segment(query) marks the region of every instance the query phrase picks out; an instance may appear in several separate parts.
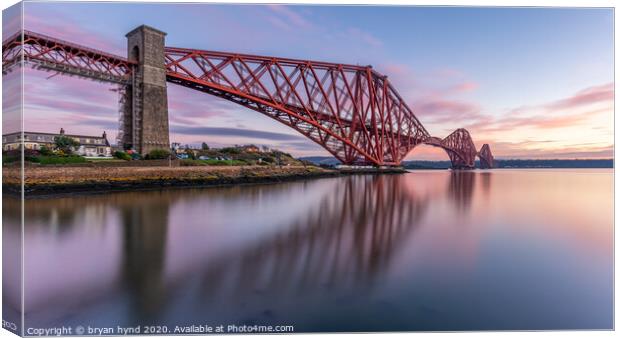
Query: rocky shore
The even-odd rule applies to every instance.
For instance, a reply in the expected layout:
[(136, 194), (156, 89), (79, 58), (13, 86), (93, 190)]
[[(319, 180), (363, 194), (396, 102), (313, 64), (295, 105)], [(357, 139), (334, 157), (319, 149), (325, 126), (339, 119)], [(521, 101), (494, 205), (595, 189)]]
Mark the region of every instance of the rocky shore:
[[(287, 166), (283, 167), (271, 166), (215, 167), (211, 166), (185, 167), (88, 167), (41, 166), (43, 167), (26, 167), (24, 171), (24, 193), (26, 197), (53, 195), (71, 193), (95, 193), (99, 192), (155, 189), (169, 187), (199, 187), (245, 184), (273, 183), (307, 179), (357, 174), (390, 173), (399, 173), (403, 170), (376, 170), (342, 171), (311, 166)], [(3, 167), (3, 193), (13, 195), (21, 195), (19, 167)]]

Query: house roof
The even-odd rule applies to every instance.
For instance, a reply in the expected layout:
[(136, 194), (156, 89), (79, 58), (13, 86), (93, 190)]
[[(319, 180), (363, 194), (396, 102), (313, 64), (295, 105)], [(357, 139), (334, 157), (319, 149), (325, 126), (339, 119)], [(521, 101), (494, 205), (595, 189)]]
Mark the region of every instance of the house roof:
[[(92, 145), (104, 145), (108, 146), (110, 145), (106, 137), (102, 135), (100, 136), (86, 135), (64, 134), (64, 136), (75, 138), (85, 138), (94, 139), (100, 142), (92, 143)], [(59, 136), (62, 134), (58, 133), (36, 132), (24, 131), (23, 134), (30, 136)], [(12, 133), (3, 134), (3, 137), (19, 136), (23, 132), (14, 132)], [(31, 141), (37, 141), (35, 140), (28, 140)]]

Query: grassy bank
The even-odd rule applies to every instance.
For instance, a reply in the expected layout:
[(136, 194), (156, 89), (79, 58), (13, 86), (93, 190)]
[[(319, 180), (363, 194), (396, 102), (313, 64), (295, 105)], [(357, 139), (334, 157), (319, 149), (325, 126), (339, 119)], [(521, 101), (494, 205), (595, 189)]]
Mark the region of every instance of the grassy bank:
[[(336, 171), (324, 169), (312, 166), (305, 167), (301, 166), (275, 167), (256, 166), (240, 167), (191, 166), (189, 167), (26, 167), (24, 174), (24, 187), (26, 195), (47, 195), (60, 193), (108, 191), (190, 186), (195, 187), (234, 184), (279, 182), (310, 178), (335, 176), (340, 174)], [(19, 168), (5, 168), (3, 172), (3, 189), (8, 193), (20, 193)]]
[[(49, 195), (78, 192), (123, 191), (128, 190), (153, 189), (165, 187), (198, 187), (242, 184), (273, 183), (324, 177), (333, 177), (342, 175), (384, 173), (398, 173), (402, 171), (376, 171), (344, 172), (312, 166), (247, 166), (243, 167), (227, 166), (207, 166), (149, 167), (66, 167), (34, 166), (25, 168), (24, 177), (24, 187), (26, 196)], [(3, 190), (7, 193), (17, 194), (21, 191), (20, 182), (19, 167), (4, 167), (3, 172)]]

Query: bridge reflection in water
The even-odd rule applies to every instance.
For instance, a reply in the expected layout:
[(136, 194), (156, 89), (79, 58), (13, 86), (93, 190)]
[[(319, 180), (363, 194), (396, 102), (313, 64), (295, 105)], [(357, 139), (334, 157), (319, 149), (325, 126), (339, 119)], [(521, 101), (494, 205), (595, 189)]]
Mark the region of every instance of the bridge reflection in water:
[[(357, 294), (371, 291), (374, 282), (389, 268), (392, 257), (407, 241), (418, 226), (427, 209), (429, 199), (416, 196), (414, 191), (402, 182), (402, 176), (351, 177), (332, 181), (331, 190), (285, 228), (263, 239), (204, 260), (194, 259), (188, 271), (164, 283), (163, 267), (165, 263), (166, 233), (170, 224), (166, 202), (162, 203), (162, 196), (155, 197), (159, 203), (144, 198), (138, 205), (122, 208), (124, 235), (123, 280), (131, 291), (133, 324), (148, 321), (167, 322), (170, 317), (163, 317), (162, 309), (180, 306), (186, 311), (170, 315), (179, 317), (173, 321), (190, 324), (204, 318), (226, 322), (243, 322), (247, 324), (259, 324), (280, 318), (283, 313), (295, 312), (300, 303), (317, 305), (315, 301), (333, 293), (343, 297), (343, 292)], [(184, 305), (175, 304), (185, 297), (192, 299)], [(248, 188), (257, 192), (268, 187)], [(194, 312), (186, 313), (187, 307), (191, 307)], [(179, 202), (172, 200), (169, 205)]]
[[(210, 323), (247, 323), (262, 324), (295, 323), (299, 330), (338, 330), (336, 316), (333, 323), (312, 321), (336, 301), (371, 295), (390, 271), (395, 256), (406, 247), (424, 219), (433, 196), (416, 192), (415, 186), (406, 181), (408, 175), (385, 175), (381, 176), (362, 176), (262, 186), (119, 193), (75, 198), (33, 199), (26, 202), (26, 237), (32, 239), (26, 266), (26, 288), (34, 291), (27, 303), (27, 321), (41, 325), (89, 321), (103, 326), (145, 323), (163, 323), (174, 325), (201, 323), (208, 317)], [(461, 209), (467, 208), (472, 194), (474, 172), (452, 173), (441, 195), (446, 195)], [(306, 192), (308, 199), (303, 201), (304, 208), (292, 209), (294, 218), (285, 213), (263, 217), (260, 205), (288, 200), (290, 193)], [(248, 213), (240, 219), (231, 214), (230, 227), (216, 215), (226, 206), (238, 210), (239, 202)], [(71, 281), (64, 283), (66, 275), (49, 272), (71, 265)], [(205, 239), (200, 247), (177, 240), (184, 237)], [(19, 215), (7, 209), (13, 228), (18, 223)], [(8, 197), (4, 203), (8, 207), (18, 202)], [(243, 233), (248, 225), (257, 227), (251, 233)], [(220, 235), (229, 245), (218, 245)], [(86, 295), (77, 300), (73, 295)], [(239, 227), (239, 219), (247, 224)]]
[[(122, 193), (26, 200), (25, 255), (26, 326), (51, 328), (59, 325), (132, 326), (143, 324), (187, 325), (196, 324), (223, 325), (233, 324), (294, 325), (296, 331), (451, 330), (495, 330), (613, 328), (613, 207), (611, 203), (583, 203), (584, 199), (613, 201), (613, 171), (504, 170), (497, 172), (465, 172), (423, 171), (402, 175), (334, 178), (269, 185)], [(20, 243), (20, 201), (4, 196), (4, 235), (7, 243)], [(4, 300), (7, 313), (20, 306), (19, 296)], [(17, 284), (4, 283), (4, 295), (14, 295)]]

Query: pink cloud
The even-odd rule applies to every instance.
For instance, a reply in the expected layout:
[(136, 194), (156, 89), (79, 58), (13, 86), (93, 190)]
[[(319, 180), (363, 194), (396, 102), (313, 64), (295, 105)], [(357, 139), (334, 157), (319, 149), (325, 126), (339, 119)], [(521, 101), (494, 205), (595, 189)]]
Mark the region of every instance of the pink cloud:
[(108, 132), (109, 140), (114, 142), (118, 124), (119, 107), (118, 100), (118, 93), (109, 89), (116, 89), (116, 85), (103, 84), (75, 77), (60, 75), (48, 79), (50, 73), (38, 71), (26, 68), (25, 72), (24, 121), (25, 129), (29, 131), (56, 132), (62, 127), (70, 133), (100, 135), (104, 130)]
[(610, 102), (614, 100), (614, 83), (608, 83), (602, 85), (590, 87), (582, 90), (569, 97), (555, 101), (545, 105), (545, 108), (552, 110), (556, 110), (574, 108), (602, 102)]
[(315, 26), (311, 21), (307, 20), (288, 6), (278, 5), (272, 4), (274, 5), (267, 5), (267, 8), (274, 13), (280, 16), (283, 20), (283, 21), (296, 27), (300, 29), (313, 29)]
[[(541, 148), (531, 147), (532, 143), (526, 142), (518, 142), (514, 143), (497, 141), (492, 143), (492, 150), (496, 158), (525, 158), (532, 159), (553, 158), (560, 159), (589, 158), (593, 159), (600, 158), (613, 158), (613, 145), (592, 146), (591, 144), (587, 144), (568, 146), (564, 147), (560, 150), (552, 150)], [(529, 146), (526, 150), (523, 146)]]
[(527, 117), (509, 117), (502, 120), (496, 124), (495, 129), (498, 130), (507, 130), (521, 127), (525, 127), (545, 129), (551, 129), (560, 128), (577, 125), (586, 121), (592, 116), (602, 111), (600, 110), (595, 110), (591, 111), (586, 111), (581, 113), (569, 115), (552, 117), (543, 117), (539, 116)]
[(461, 77), (464, 75), (463, 72), (452, 68), (449, 68), (445, 67), (447, 68), (442, 68), (438, 70), (435, 72), (439, 77), (446, 78), (450, 78)]
[(58, 38), (67, 41), (121, 56), (126, 55), (126, 49), (124, 37), (119, 37), (119, 39), (110, 39), (98, 32), (91, 31), (87, 28), (77, 23), (70, 17), (68, 17), (60, 12), (48, 13), (43, 17), (33, 14), (33, 11), (26, 11), (24, 19), (24, 29)]
[(4, 40), (20, 31), (22, 26), (22, 19), (21, 10), (24, 3), (19, 3), (5, 9), (2, 14), (3, 18), (2, 33), (2, 39)]
[(3, 121), (2, 128), (3, 134), (21, 130), (21, 110), (22, 106), (21, 102), (22, 98), (20, 94), (22, 89), (21, 72), (14, 71), (2, 76), (3, 89), (2, 92), (2, 109), (3, 113), (2, 120)]
[(347, 29), (347, 34), (353, 39), (357, 39), (373, 47), (379, 47), (383, 46), (383, 42), (370, 33), (366, 32), (354, 27), (351, 27)]
[[(515, 129), (518, 128), (556, 129), (580, 125), (584, 125), (595, 115), (608, 112), (611, 114), (613, 110), (613, 102), (614, 98), (613, 83), (585, 88), (568, 97), (556, 100), (536, 106), (524, 106), (509, 110), (508, 113), (501, 117), (481, 116), (481, 118), (467, 125), (467, 128), (481, 132), (490, 132)], [(587, 108), (596, 104), (607, 104), (602, 108)], [(567, 114), (565, 110), (580, 108), (578, 112)]]
[(467, 81), (459, 84), (454, 87), (454, 90), (458, 92), (467, 92), (472, 91), (478, 88), (479, 85), (476, 83), (471, 81)]
[(437, 123), (463, 121), (469, 121), (476, 120), (480, 115), (480, 107), (478, 104), (461, 100), (446, 99), (439, 97), (430, 97), (412, 101), (415, 113), (428, 122)]
[(450, 122), (457, 124), (462, 122), (469, 123), (485, 118), (481, 113), (481, 105), (464, 97), (464, 93), (475, 90), (478, 86), (476, 82), (469, 80), (464, 80), (461, 72), (452, 71), (450, 78), (444, 78), (438, 85), (427, 79), (436, 80), (438, 72), (424, 73), (417, 73), (407, 65), (395, 63), (388, 63), (378, 67), (387, 77), (424, 125), (429, 125)]

